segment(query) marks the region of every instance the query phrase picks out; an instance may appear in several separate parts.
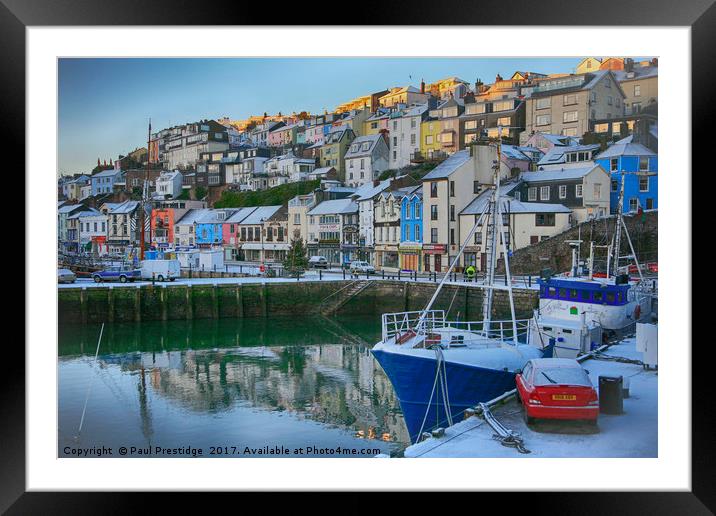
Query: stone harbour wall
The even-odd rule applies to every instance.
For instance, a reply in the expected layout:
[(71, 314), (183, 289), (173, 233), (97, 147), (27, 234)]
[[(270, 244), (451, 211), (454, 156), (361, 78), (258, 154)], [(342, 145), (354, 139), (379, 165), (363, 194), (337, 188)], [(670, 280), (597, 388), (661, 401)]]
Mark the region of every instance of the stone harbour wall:
[[(352, 282), (348, 281), (289, 281), (251, 284), (183, 285), (149, 285), (133, 287), (99, 287), (58, 289), (58, 310), (60, 323), (81, 323), (161, 321), (179, 320), (318, 315), (321, 303)], [(379, 315), (385, 312), (414, 311), (423, 309), (435, 291), (437, 284), (401, 281), (373, 281), (369, 286), (342, 305), (335, 313), (343, 315)], [(482, 303), (483, 289), (479, 287), (445, 285), (432, 308), (446, 310), (450, 318), (478, 320), (482, 318)], [(517, 318), (530, 316), (538, 303), (538, 292), (533, 289), (513, 289)], [(500, 319), (510, 318), (509, 300), (505, 291), (494, 291), (493, 317)]]

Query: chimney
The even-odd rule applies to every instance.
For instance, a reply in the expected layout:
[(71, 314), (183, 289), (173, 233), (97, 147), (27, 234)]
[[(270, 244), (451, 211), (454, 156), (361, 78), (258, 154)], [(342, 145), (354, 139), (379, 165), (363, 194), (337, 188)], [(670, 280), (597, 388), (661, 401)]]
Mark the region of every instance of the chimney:
[(420, 91), (423, 95), (425, 92), (425, 84), (424, 79), (421, 79), (421, 87)]
[(634, 67), (634, 62), (632, 58), (628, 58), (624, 60), (624, 71), (627, 72), (632, 72)]
[(373, 186), (375, 187), (376, 185), (377, 187), (380, 182), (378, 179), (374, 179), (373, 182)]

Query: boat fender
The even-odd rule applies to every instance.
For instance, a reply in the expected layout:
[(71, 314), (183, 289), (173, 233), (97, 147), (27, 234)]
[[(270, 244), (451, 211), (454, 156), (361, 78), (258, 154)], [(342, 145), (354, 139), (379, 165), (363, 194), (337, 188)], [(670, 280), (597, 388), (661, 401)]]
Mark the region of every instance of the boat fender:
[(634, 320), (638, 320), (640, 318), (641, 312), (641, 308), (639, 304), (638, 303), (634, 310)]

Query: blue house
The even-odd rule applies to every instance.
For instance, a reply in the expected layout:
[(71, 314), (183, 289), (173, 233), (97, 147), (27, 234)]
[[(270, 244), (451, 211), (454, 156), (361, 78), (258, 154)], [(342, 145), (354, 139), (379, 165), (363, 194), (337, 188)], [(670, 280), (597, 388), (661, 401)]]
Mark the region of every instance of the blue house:
[(236, 210), (206, 210), (195, 222), (195, 239), (197, 246), (205, 248), (215, 246), (221, 246), (223, 243), (223, 224)]
[(622, 175), (624, 175), (624, 212), (636, 212), (640, 207), (644, 210), (658, 209), (658, 155), (640, 143), (632, 143), (631, 136), (614, 144), (601, 153), (595, 158), (595, 162), (601, 165), (611, 175), (610, 198), (610, 213), (616, 213), (621, 185)]
[(111, 169), (109, 170), (105, 170), (91, 176), (91, 195), (94, 196), (102, 194), (112, 193), (114, 184), (122, 179), (124, 171), (116, 169)]
[(418, 271), (422, 271), (422, 262), (421, 258), (423, 226), (422, 220), (423, 214), (422, 185), (418, 185), (408, 194), (403, 196), (401, 202), (401, 239), (399, 247), (400, 268), (403, 270)]

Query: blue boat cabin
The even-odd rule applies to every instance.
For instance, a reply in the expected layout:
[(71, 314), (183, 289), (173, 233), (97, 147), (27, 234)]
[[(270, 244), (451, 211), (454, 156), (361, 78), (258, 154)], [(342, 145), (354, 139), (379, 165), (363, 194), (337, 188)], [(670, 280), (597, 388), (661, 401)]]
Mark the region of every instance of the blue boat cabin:
[(630, 285), (626, 284), (618, 285), (611, 285), (594, 282), (592, 283), (553, 279), (547, 280), (539, 279), (538, 282), (540, 286), (540, 299), (554, 299), (577, 302), (604, 305), (620, 306), (628, 303), (627, 295)]

